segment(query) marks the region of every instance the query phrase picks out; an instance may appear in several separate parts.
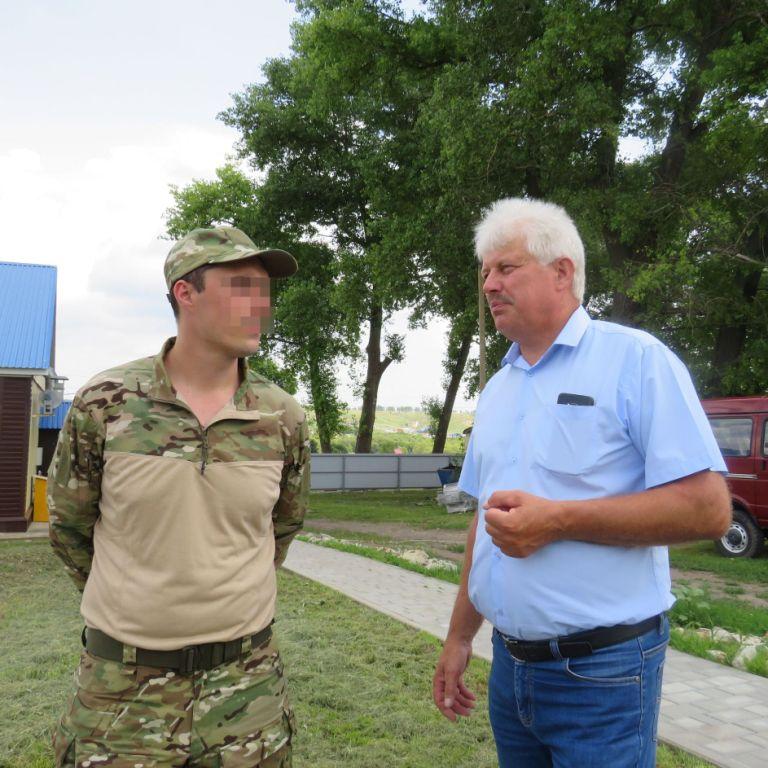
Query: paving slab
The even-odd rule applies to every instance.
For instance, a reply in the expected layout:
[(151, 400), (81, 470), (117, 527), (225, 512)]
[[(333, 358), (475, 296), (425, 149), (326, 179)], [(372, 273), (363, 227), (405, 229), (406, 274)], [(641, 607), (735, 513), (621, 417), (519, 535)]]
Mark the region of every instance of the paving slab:
[[(768, 764), (766, 738), (768, 732), (768, 679), (669, 649), (667, 653), (659, 728), (660, 739), (706, 760), (719, 768), (766, 768)], [(445, 639), (457, 588), (453, 584), (356, 555), (296, 540), (291, 546), (285, 566), (288, 570), (328, 586), (373, 609), (391, 616), (408, 625)], [(491, 627), (485, 621), (474, 643), (474, 655), (488, 660), (492, 658)]]

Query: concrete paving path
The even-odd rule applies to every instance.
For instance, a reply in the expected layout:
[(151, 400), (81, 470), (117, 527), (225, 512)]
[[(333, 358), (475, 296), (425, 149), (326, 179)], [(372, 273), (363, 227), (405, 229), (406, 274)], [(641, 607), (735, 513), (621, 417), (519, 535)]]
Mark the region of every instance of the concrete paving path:
[[(662, 741), (696, 755), (722, 768), (768, 768), (768, 679), (669, 649), (665, 669), (659, 735)], [(285, 568), (343, 593), (363, 604), (444, 640), (457, 588), (449, 583), (366, 558), (295, 540), (291, 546)], [(491, 660), (491, 628), (485, 622), (474, 644), (474, 655)]]

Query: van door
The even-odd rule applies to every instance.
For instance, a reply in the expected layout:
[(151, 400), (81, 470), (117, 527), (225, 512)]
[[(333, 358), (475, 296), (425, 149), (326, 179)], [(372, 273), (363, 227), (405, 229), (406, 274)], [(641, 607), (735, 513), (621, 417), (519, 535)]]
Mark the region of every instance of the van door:
[(755, 469), (757, 477), (754, 510), (758, 522), (764, 529), (768, 527), (768, 416), (760, 415), (759, 433), (760, 437)]
[[(726, 415), (709, 416), (715, 437), (728, 469), (728, 482), (732, 495), (746, 504), (750, 511), (754, 510), (757, 482), (756, 465), (759, 460), (752, 451), (754, 430), (756, 417), (750, 415), (726, 416)], [(766, 489), (768, 492), (768, 473), (766, 473)]]

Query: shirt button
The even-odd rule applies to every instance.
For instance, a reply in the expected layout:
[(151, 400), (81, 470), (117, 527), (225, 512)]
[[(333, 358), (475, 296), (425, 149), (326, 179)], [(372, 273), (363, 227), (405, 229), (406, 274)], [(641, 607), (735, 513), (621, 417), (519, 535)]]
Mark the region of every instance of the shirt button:
[(527, 376), (529, 376), (529, 377), (533, 375), (533, 372), (529, 370), (528, 372), (527, 370)]
[(520, 421), (524, 420), (525, 417), (524, 414), (520, 414), (518, 418)]
[(514, 457), (512, 457), (510, 461), (511, 464), (516, 464), (517, 459)]

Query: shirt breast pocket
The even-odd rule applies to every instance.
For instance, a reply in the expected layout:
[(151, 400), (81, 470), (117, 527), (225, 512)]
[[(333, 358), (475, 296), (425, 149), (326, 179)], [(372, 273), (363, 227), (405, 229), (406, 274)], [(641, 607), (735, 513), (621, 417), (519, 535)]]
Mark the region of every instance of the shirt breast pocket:
[(616, 429), (615, 418), (609, 409), (596, 406), (551, 405), (544, 407), (535, 421), (538, 434), (533, 436), (534, 448), (533, 455), (534, 463), (549, 471), (564, 475), (580, 475), (603, 464), (612, 450)]

